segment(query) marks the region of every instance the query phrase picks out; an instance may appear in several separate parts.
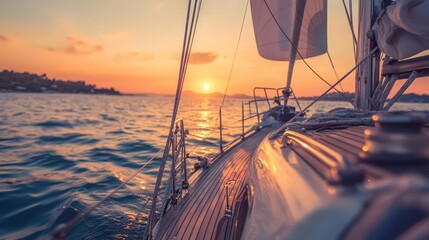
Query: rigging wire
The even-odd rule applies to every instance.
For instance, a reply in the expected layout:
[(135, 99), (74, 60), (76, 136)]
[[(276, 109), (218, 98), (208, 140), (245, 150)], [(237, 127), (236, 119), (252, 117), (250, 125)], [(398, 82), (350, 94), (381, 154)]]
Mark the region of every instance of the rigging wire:
[(175, 99), (168, 136), (166, 140), (165, 148), (163, 154), (163, 159), (160, 165), (158, 174), (157, 175), (157, 179), (154, 187), (154, 191), (152, 195), (152, 200), (151, 207), (149, 215), (148, 223), (145, 235), (151, 234), (152, 228), (152, 222), (154, 222), (156, 206), (158, 195), (159, 188), (161, 184), (161, 180), (164, 173), (164, 170), (170, 149), (170, 141), (172, 137), (172, 133), (177, 114), (180, 101), (181, 93), (181, 89), (183, 85), (183, 79), (185, 75), (183, 70), (186, 68), (185, 64), (185, 60), (189, 50), (188, 46), (189, 42), (188, 35), (189, 31), (190, 14), (191, 10), (192, 0), (189, 0), (188, 3), (187, 14), (185, 26), (184, 37), (182, 48), (181, 60), (177, 86), (176, 91)]
[[(181, 96), (183, 88), (185, 78), (190, 57), (195, 35), (198, 22), (199, 18), (199, 14), (201, 9), (202, 0), (198, 1), (199, 0), (196, 0), (194, 4), (192, 20), (188, 38), (191, 40), (187, 43), (185, 60), (181, 74), (182, 79), (183, 79), (180, 86), (180, 96)], [(180, 98), (179, 96), (179, 100), (180, 102)]]
[(234, 55), (231, 67), (229, 74), (228, 80), (225, 89), (222, 101), (221, 107), (223, 107), (226, 96), (230, 81), (232, 77), (233, 70), (235, 65), (236, 59), (238, 52), (239, 46), (240, 44), (243, 31), (246, 17), (247, 13), (248, 5), (250, 0), (247, 0), (246, 3), (245, 10), (238, 38)]
[(143, 218), (143, 211), (146, 207), (150, 201), (150, 198), (147, 198), (147, 199), (140, 209), (139, 211), (134, 218), (135, 219), (130, 220), (125, 226), (130, 226), (129, 228), (124, 228), (120, 234), (120, 236), (124, 237), (124, 235), (128, 234), (131, 230), (131, 226), (134, 225), (142, 216)]
[(355, 32), (353, 26), (352, 4), (351, 0), (349, 0), (349, 9), (347, 9), (347, 6), (345, 0), (342, 0), (342, 1), (347, 18), (349, 24), (350, 30), (352, 34), (353, 40), (353, 45), (354, 53), (355, 57), (357, 53), (357, 40)]
[[(242, 35), (244, 27), (245, 21), (247, 15), (247, 11), (249, 3), (250, 0), (247, 0), (243, 17), (239, 34), (232, 63), (229, 74), (227, 84), (225, 88), (220, 108), (223, 108), (227, 93), (230, 82), (230, 81), (232, 77), (233, 70), (235, 66), (236, 59), (238, 52), (239, 46), (241, 42)], [(210, 132), (200, 140), (200, 142), (205, 140), (211, 136), (216, 130), (218, 126), (218, 122), (219, 116), (218, 114), (215, 120), (215, 123)], [(201, 143), (196, 144), (189, 153), (190, 154), (195, 151), (195, 149), (199, 147)]]
[(199, 13), (201, 9), (202, 0), (195, 0), (193, 5), (192, 16), (191, 13), (191, 7), (193, 0), (189, 0), (188, 3), (187, 15), (185, 27), (184, 38), (182, 49), (181, 61), (174, 105), (168, 137), (167, 138), (163, 155), (163, 159), (160, 166), (152, 197), (152, 202), (150, 211), (149, 215), (148, 224), (146, 231), (146, 237), (152, 234), (153, 226), (155, 215), (157, 201), (159, 189), (170, 149), (170, 141), (172, 137), (174, 127), (177, 116), (183, 87), (189, 60), (192, 48), (199, 16)]
[[(198, 20), (202, 0), (199, 3), (198, 8), (198, 12), (196, 15), (197, 4), (198, 0), (195, 1), (193, 13), (192, 18), (191, 26), (189, 28), (189, 20), (190, 12), (191, 0), (189, 0), (187, 17), (184, 38), (184, 42), (182, 48), (182, 52), (180, 69), (179, 73), (178, 86), (176, 90), (176, 96), (169, 136), (167, 140), (166, 148), (161, 149), (148, 161), (132, 175), (125, 181), (98, 202), (89, 207), (83, 212), (78, 215), (70, 221), (65, 224), (59, 225), (55, 231), (46, 239), (63, 239), (71, 228), (81, 220), (92, 212), (113, 195), (133, 179), (139, 173), (148, 165), (164, 150), (164, 155), (168, 154), (169, 150), (169, 146), (168, 142), (171, 137), (171, 134), (176, 118), (185, 76), (193, 41), (194, 39), (195, 31)], [(161, 176), (163, 171), (161, 169), (160, 171)], [(165, 164), (165, 160), (160, 164)], [(143, 205), (146, 206), (148, 201)]]
[[(351, 69), (341, 78), (334, 84), (330, 87), (321, 95), (316, 99), (314, 100), (301, 111), (305, 112), (306, 111), (312, 106), (316, 103), (322, 98), (330, 91), (336, 86), (342, 82), (348, 76), (361, 65), (373, 54), (380, 48), (376, 47), (357, 64)], [(270, 134), (269, 138), (272, 139), (277, 136), (280, 132), (282, 132), (287, 128), (288, 124), (294, 121), (300, 114), (301, 113), (298, 113), (288, 121), (281, 127), (275, 131)]]
[[(331, 66), (336, 76), (336, 79), (339, 80), (339, 77), (336, 69), (334, 65), (333, 61), (329, 52), (330, 51), (327, 51), (327, 55), (329, 59)], [(341, 83), (339, 83), (339, 85), (342, 91), (344, 92), (343, 88)], [(353, 106), (354, 108), (355, 106), (352, 100), (349, 100), (349, 101)]]
[(136, 171), (127, 180), (123, 182), (117, 187), (99, 201), (96, 203), (85, 209), (86, 210), (80, 213), (67, 223), (59, 225), (54, 231), (53, 234), (45, 238), (46, 239), (63, 239), (65, 238), (68, 231), (76, 224), (81, 220), (92, 212), (97, 208), (104, 202), (112, 196), (123, 187), (127, 184), (135, 177), (147, 166), (165, 149), (161, 149), (156, 153), (154, 154), (150, 160), (145, 163)]
[[(264, 0), (264, 2), (270, 14), (278, 27), (288, 41), (306, 66), (321, 80), (331, 87), (333, 86), (314, 70), (303, 57), (299, 50), (298, 50), (297, 46), (294, 45), (292, 41), (288, 36), (281, 26), (280, 24), (274, 15), (274, 14), (266, 1), (267, 0)], [(334, 87), (331, 89), (333, 89), (339, 93), (344, 99), (351, 103), (349, 99), (340, 91)]]
[[(333, 63), (333, 61), (329, 52), (330, 51), (327, 51), (327, 55), (330, 62), (332, 68), (335, 74), (337, 81), (339, 78), (339, 77), (335, 67)], [(341, 82), (339, 85), (342, 91), (344, 91), (342, 87), (342, 86)]]
[(351, 26), (351, 30), (354, 36), (355, 40), (356, 48), (357, 46), (357, 40), (356, 35), (354, 29), (353, 14), (353, 7), (352, 0), (349, 0), (349, 12), (351, 24), (352, 28)]

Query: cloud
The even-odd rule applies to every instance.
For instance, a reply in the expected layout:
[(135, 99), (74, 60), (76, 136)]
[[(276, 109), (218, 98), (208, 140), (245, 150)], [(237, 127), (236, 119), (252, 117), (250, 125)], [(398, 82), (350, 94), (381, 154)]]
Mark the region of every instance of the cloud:
[(4, 35), (0, 34), (0, 42), (5, 42), (9, 41), (9, 38)]
[(89, 41), (78, 38), (72, 37), (67, 37), (66, 39), (66, 43), (65, 47), (57, 48), (48, 47), (47, 50), (53, 52), (59, 52), (68, 54), (73, 55), (87, 55), (96, 53), (101, 52), (105, 49), (103, 47), (101, 44), (97, 44)]
[(189, 61), (190, 64), (199, 65), (204, 64), (208, 64), (214, 61), (218, 56), (218, 55), (212, 52), (197, 52), (191, 54)]
[(154, 56), (150, 54), (137, 52), (129, 52), (125, 53), (117, 54), (115, 58), (113, 59), (116, 61), (146, 61), (154, 59)]

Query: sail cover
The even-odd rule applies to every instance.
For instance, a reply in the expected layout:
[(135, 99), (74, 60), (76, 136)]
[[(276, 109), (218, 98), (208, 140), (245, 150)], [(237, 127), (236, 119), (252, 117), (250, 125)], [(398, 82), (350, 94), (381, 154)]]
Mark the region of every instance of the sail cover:
[[(303, 0), (250, 0), (254, 30), (259, 54), (263, 57), (270, 60), (286, 61), (290, 60), (291, 51), (294, 49), (285, 35), (291, 40), (293, 39), (294, 22), (299, 14), (303, 19), (299, 38), (298, 49), (303, 58), (311, 57), (323, 54), (327, 51), (327, 7), (326, 0), (307, 0), (304, 11), (296, 12), (296, 3)], [(301, 58), (297, 55), (297, 59)]]
[(413, 56), (414, 55), (429, 48), (429, 0), (396, 0), (392, 5), (388, 6), (386, 10), (378, 20), (374, 27), (378, 44), (381, 50), (388, 55), (398, 60)]

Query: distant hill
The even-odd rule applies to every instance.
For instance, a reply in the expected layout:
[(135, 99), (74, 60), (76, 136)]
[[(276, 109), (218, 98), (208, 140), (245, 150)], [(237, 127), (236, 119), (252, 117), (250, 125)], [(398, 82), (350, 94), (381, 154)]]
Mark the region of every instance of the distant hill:
[(12, 71), (4, 70), (0, 74), (0, 92), (10, 91), (17, 92), (31, 92), (54, 93), (76, 93), (97, 94), (101, 94), (118, 95), (121, 93), (113, 88), (96, 88), (97, 85), (87, 84), (83, 81), (75, 81), (65, 80), (49, 79), (46, 74), (39, 75), (31, 73), (25, 72), (21, 73)]
[[(422, 103), (429, 103), (429, 95), (425, 94), (420, 95), (418, 94), (411, 93), (409, 94), (405, 94), (398, 100), (399, 102)], [(335, 91), (324, 96), (321, 100), (324, 101), (345, 101), (344, 96), (349, 100), (353, 101), (355, 97), (355, 93), (345, 92), (343, 93), (344, 97)], [(208, 96), (212, 98), (223, 98), (223, 93), (216, 92), (207, 94), (192, 92), (194, 91), (184, 91), (181, 96), (190, 97), (201, 97)], [(227, 95), (228, 98), (247, 99), (253, 99), (253, 97), (245, 94), (233, 94), (231, 95)], [(312, 96), (308, 97), (300, 97), (297, 99), (304, 100), (315, 100), (319, 96)], [(263, 98), (265, 97), (257, 96), (257, 98)]]
[(420, 95), (419, 94), (409, 93), (410, 94), (406, 94), (402, 95), (399, 99), (399, 102), (405, 102), (422, 103), (429, 103), (429, 96), (428, 94), (424, 94)]
[[(345, 101), (344, 97), (345, 97), (350, 100), (354, 100), (355, 96), (355, 94), (354, 93), (346, 92), (343, 93), (344, 96), (343, 96), (336, 92), (332, 92), (327, 94), (320, 100), (331, 101)], [(298, 97), (298, 99), (305, 100), (314, 100), (320, 96), (310, 96), (308, 97)]]

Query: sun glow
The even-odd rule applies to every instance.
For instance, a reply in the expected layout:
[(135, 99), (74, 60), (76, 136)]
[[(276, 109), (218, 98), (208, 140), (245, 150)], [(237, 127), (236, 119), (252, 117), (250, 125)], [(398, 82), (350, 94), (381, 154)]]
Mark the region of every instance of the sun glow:
[(207, 91), (210, 89), (210, 85), (208, 83), (204, 83), (203, 88), (206, 92)]

